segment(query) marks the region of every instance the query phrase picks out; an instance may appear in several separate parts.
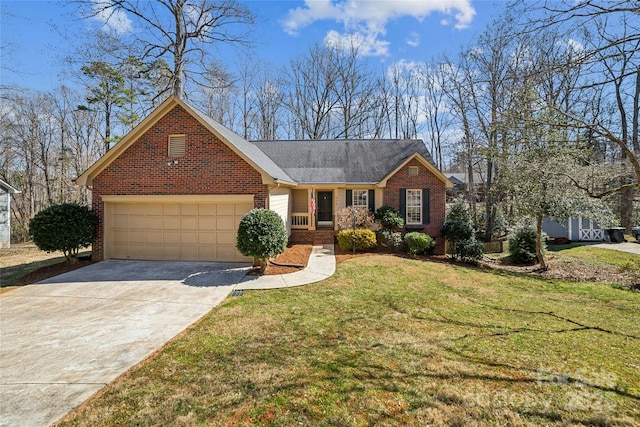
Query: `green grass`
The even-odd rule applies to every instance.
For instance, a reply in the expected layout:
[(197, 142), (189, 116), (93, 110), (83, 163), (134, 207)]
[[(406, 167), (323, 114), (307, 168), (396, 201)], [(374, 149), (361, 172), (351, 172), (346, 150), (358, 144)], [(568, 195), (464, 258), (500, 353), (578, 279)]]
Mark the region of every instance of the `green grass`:
[(242, 297), (228, 299), (148, 363), (128, 375), (71, 418), (63, 425), (123, 425), (304, 426), (431, 425), (447, 426), (486, 425), (635, 425), (640, 416), (640, 294), (599, 284), (567, 282), (389, 256), (372, 256), (352, 259), (341, 264), (333, 277), (315, 285), (271, 291), (249, 291)]

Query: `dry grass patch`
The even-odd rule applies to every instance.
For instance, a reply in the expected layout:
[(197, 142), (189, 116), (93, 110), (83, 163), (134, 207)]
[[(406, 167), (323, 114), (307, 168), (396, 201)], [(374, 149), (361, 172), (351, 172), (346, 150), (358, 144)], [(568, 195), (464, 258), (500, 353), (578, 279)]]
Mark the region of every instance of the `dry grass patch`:
[(420, 260), (380, 255), (350, 259), (341, 264), (332, 279), (305, 287), (268, 291), (252, 291), (239, 298), (230, 298), (167, 349), (70, 418), (62, 425), (211, 425), (215, 426), (290, 425), (506, 426), (553, 425), (633, 425), (640, 416), (640, 325), (638, 310), (640, 294), (601, 285), (529, 277)]

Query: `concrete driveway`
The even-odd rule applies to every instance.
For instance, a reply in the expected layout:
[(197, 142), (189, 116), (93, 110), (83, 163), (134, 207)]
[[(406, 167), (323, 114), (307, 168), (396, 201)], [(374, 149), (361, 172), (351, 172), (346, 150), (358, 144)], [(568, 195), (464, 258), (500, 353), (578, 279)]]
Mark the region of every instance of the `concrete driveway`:
[(237, 282), (247, 273), (249, 266), (244, 264), (120, 261), (104, 261), (49, 279), (38, 284), (26, 286), (0, 295), (0, 426), (44, 426), (53, 424), (106, 385), (154, 352), (225, 299)]
[(636, 254), (640, 254), (640, 243), (633, 241), (621, 243), (601, 243), (593, 245), (595, 247), (614, 250)]

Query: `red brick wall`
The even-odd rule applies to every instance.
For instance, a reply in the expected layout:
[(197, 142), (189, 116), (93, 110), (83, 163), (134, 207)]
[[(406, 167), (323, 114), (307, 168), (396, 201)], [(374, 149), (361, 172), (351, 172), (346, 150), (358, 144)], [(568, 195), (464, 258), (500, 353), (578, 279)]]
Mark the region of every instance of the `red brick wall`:
[[(260, 173), (211, 133), (180, 106), (176, 106), (136, 141), (93, 180), (93, 208), (101, 219), (98, 236), (93, 246), (93, 259), (102, 260), (104, 237), (103, 233), (104, 207), (101, 195), (177, 195), (200, 194), (254, 194), (254, 206), (262, 208), (266, 207), (267, 187), (262, 182)], [(185, 134), (185, 156), (177, 158), (178, 164), (168, 165), (168, 138), (170, 134)]]
[[(435, 253), (441, 254), (444, 253), (444, 240), (440, 234), (440, 230), (445, 218), (445, 203), (446, 199), (445, 184), (422, 164), (422, 163), (415, 159), (407, 164), (387, 181), (387, 185), (384, 189), (383, 203), (398, 209), (400, 208), (400, 188), (417, 189), (430, 188), (430, 223), (424, 226), (423, 232), (435, 238), (437, 243)], [(418, 176), (409, 176), (409, 166), (418, 166)]]

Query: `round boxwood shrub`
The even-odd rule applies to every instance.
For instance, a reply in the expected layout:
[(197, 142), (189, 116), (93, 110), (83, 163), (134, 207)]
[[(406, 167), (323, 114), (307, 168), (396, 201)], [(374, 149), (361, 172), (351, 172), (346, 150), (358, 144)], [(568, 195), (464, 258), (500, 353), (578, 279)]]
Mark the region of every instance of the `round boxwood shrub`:
[(374, 217), (376, 221), (380, 223), (383, 229), (391, 229), (400, 228), (404, 226), (404, 221), (399, 211), (396, 209), (388, 205), (385, 205), (376, 210)]
[(436, 245), (435, 240), (430, 236), (426, 234), (418, 232), (410, 232), (405, 235), (404, 240), (408, 252), (413, 255), (427, 253), (432, 253)]
[(286, 228), (282, 219), (276, 212), (266, 209), (258, 208), (252, 210), (245, 214), (240, 222), (237, 235), (236, 247), (241, 254), (253, 257), (259, 260), (262, 273), (266, 268), (268, 258), (273, 257), (283, 252), (286, 248), (288, 238)]
[(355, 247), (356, 250), (365, 250), (374, 248), (377, 245), (376, 236), (374, 232), (368, 229), (358, 229), (356, 230), (342, 230), (338, 232), (337, 239), (339, 247), (344, 250), (351, 250)]
[(31, 238), (39, 249), (49, 252), (62, 251), (68, 263), (76, 262), (79, 249), (90, 246), (96, 236), (99, 219), (95, 212), (87, 207), (72, 203), (65, 203), (57, 205), (53, 205), (37, 213), (29, 222), (29, 230)]
[(510, 257), (515, 264), (533, 264), (537, 262), (536, 247), (536, 232), (535, 228), (529, 225), (520, 225), (514, 229), (509, 238), (508, 245)]

